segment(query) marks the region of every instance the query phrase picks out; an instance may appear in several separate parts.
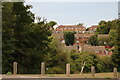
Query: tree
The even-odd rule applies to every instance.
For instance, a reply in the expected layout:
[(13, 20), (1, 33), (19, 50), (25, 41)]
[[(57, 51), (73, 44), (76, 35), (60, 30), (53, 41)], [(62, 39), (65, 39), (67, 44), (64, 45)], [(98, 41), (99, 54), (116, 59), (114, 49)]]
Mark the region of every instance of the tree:
[(110, 41), (109, 37), (98, 37), (98, 44), (102, 46), (108, 46), (109, 45), (109, 41)]
[(109, 37), (110, 39), (109, 44), (110, 46), (114, 46), (115, 44), (114, 45), (115, 41), (115, 38), (116, 30), (111, 29), (109, 33)]
[(117, 67), (119, 72), (120, 72), (120, 67), (119, 69), (120, 65), (120, 35), (119, 37), (120, 29), (120, 20), (118, 20), (117, 22), (116, 31), (115, 37), (115, 41), (114, 45), (115, 43), (115, 48), (112, 56), (112, 60), (114, 64), (115, 67)]
[(109, 42), (111, 46), (114, 46), (115, 41), (115, 37), (116, 31), (117, 30), (116, 27), (118, 25), (117, 20), (112, 20), (111, 23), (111, 29), (109, 33), (110, 42)]
[(52, 41), (49, 46), (50, 48), (50, 50), (48, 54), (46, 54), (45, 58), (44, 56), (45, 59), (44, 60), (48, 69), (46, 73), (49, 73), (58, 74), (56, 73), (61, 74), (65, 74), (65, 69), (66, 65), (64, 64), (67, 64), (69, 60), (69, 55), (67, 50), (65, 49), (63, 43), (62, 45), (58, 38), (54, 37), (53, 37)]
[(102, 20), (98, 23), (100, 25), (104, 25), (108, 23), (104, 20)]
[[(3, 73), (12, 72), (12, 66), (13, 62), (17, 61), (19, 65), (18, 66), (19, 68), (18, 73), (39, 73), (39, 63), (43, 61), (44, 61), (44, 59), (43, 57), (51, 50), (49, 46), (48, 45), (50, 44), (51, 40), (50, 36), (51, 36), (50, 26), (48, 26), (47, 22), (44, 20), (37, 23), (33, 23), (34, 21), (34, 13), (33, 15), (29, 9), (32, 7), (28, 5), (25, 6), (22, 2), (7, 3), (5, 1), (3, 4), (3, 13), (2, 11), (3, 17), (2, 21), (3, 29), (2, 31), (3, 35), (2, 37), (3, 41), (2, 46), (3, 53), (2, 57), (3, 57), (2, 63), (3, 63), (2, 67)], [(37, 65), (34, 65), (35, 64)]]
[(69, 32), (64, 32), (64, 37), (65, 43), (67, 46), (75, 44), (74, 43), (74, 38), (75, 40), (74, 32), (67, 31)]
[[(71, 53), (71, 61), (70, 61), (72, 65), (71, 66), (72, 73), (76, 73), (77, 72), (81, 70), (81, 66), (85, 63), (84, 62), (86, 63), (85, 66), (84, 72), (89, 72), (91, 67), (92, 66), (96, 66), (98, 62), (98, 56), (92, 53), (84, 52), (80, 52), (82, 53)], [(73, 68), (73, 69), (72, 70), (72, 68)], [(79, 73), (80, 73), (81, 72), (79, 72)]]
[(97, 28), (97, 32), (100, 34), (108, 34), (111, 28), (111, 22), (101, 21), (100, 21), (98, 26), (100, 27)]
[(50, 21), (48, 24), (49, 26), (53, 28), (53, 26), (57, 24), (55, 21)]
[(83, 26), (83, 23), (78, 23), (77, 26)]
[(92, 35), (88, 40), (89, 44), (93, 46), (97, 46), (98, 44), (98, 35)]
[(12, 71), (12, 66), (11, 68), (12, 64), (10, 64), (14, 61), (14, 57), (13, 59), (12, 55), (15, 51), (15, 46), (14, 42), (15, 40), (13, 30), (14, 27), (12, 26), (15, 26), (15, 23), (14, 23), (16, 19), (15, 15), (14, 15), (12, 10), (13, 6), (13, 3), (7, 3), (3, 2), (2, 5), (3, 6), (2, 11), (2, 64), (3, 62), (2, 67), (2, 71), (3, 73), (7, 73), (9, 71), (13, 72)]

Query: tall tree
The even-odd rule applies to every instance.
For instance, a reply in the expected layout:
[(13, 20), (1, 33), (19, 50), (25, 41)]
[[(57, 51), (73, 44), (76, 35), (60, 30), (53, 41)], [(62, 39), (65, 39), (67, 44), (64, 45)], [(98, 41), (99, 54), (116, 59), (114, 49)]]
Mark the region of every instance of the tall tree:
[[(19, 68), (18, 73), (39, 73), (39, 63), (43, 61), (43, 56), (48, 53), (49, 49), (50, 51), (48, 44), (49, 46), (49, 42), (51, 42), (51, 38), (48, 37), (51, 36), (50, 26), (48, 26), (47, 22), (44, 20), (37, 23), (33, 23), (34, 21), (34, 14), (32, 14), (30, 10), (31, 6), (26, 5), (25, 6), (23, 2), (21, 2), (5, 3), (7, 2), (3, 3), (3, 13), (2, 11), (3, 17), (2, 22), (3, 28), (2, 32), (3, 34), (3, 38), (2, 36), (3, 41), (2, 46), (3, 44), (3, 53), (2, 58), (3, 56), (3, 63), (2, 68), (3, 66), (3, 73), (7, 73), (8, 71), (12, 72), (12, 65), (14, 61), (18, 62), (19, 65), (18, 66)], [(37, 65), (34, 65), (35, 64)]]
[(119, 36), (120, 30), (120, 20), (118, 20), (117, 23), (116, 30), (115, 41), (114, 45), (115, 43), (115, 48), (112, 56), (112, 60), (114, 64), (115, 67), (118, 67), (119, 73), (120, 71), (120, 67), (119, 69), (120, 65), (120, 34)]
[(89, 44), (93, 46), (97, 46), (98, 44), (98, 35), (92, 35), (88, 40)]
[(66, 31), (68, 32), (64, 32), (64, 37), (65, 43), (67, 46), (75, 44), (74, 43), (74, 38), (75, 40), (74, 32)]
[(12, 7), (13, 9), (13, 3), (3, 2), (2, 5), (3, 6), (2, 11), (2, 64), (3, 62), (2, 67), (2, 72), (5, 73), (9, 71), (13, 72), (12, 71), (12, 64), (11, 64), (14, 60), (14, 58), (12, 56), (15, 51), (15, 47), (14, 40), (15, 42), (14, 33), (14, 29), (16, 17), (14, 13), (13, 15)]

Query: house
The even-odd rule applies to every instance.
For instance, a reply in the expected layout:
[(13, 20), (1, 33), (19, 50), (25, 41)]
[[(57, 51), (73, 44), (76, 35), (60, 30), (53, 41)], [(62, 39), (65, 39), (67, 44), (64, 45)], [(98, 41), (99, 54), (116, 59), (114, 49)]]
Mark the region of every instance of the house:
[(106, 46), (93, 46), (85, 44), (84, 45), (80, 45), (79, 48), (80, 48), (79, 51), (81, 51), (93, 53), (100, 55), (112, 55), (112, 51), (108, 51), (105, 47)]
[[(75, 43), (79, 44), (80, 43), (88, 43), (88, 39), (93, 35), (95, 34), (82, 34), (76, 33), (75, 36)], [(65, 43), (64, 38), (64, 33), (60, 33), (62, 32), (58, 33), (52, 33), (52, 36), (59, 38), (59, 39), (61, 43)], [(106, 34), (102, 35), (104, 34), (99, 34), (98, 37), (108, 37), (108, 35)]]
[(92, 25), (94, 26), (89, 27), (87, 31), (89, 33), (95, 33), (98, 27), (97, 25)]
[(60, 33), (66, 31), (75, 31), (77, 33), (85, 33), (86, 29), (84, 26), (71, 25), (61, 25), (59, 26), (55, 29), (54, 30), (55, 33)]
[(94, 34), (75, 34), (75, 42), (78, 43), (88, 43), (86, 41)]

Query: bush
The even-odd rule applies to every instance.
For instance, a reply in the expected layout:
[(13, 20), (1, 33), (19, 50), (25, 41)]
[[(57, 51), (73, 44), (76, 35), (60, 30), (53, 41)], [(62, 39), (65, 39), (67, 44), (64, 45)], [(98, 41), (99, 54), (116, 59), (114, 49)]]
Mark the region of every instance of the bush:
[(47, 73), (52, 74), (65, 74), (65, 69), (64, 69), (60, 67), (51, 67), (53, 68), (49, 68), (47, 71)]
[(13, 73), (11, 72), (7, 72), (8, 75), (9, 73), (9, 75)]

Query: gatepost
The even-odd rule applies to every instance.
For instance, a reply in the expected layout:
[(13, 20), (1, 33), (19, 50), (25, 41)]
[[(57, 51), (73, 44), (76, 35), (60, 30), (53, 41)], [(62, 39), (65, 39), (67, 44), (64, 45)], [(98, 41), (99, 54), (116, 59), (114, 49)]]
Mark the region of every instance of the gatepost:
[(41, 65), (41, 75), (45, 75), (45, 62), (42, 62)]
[(66, 64), (66, 75), (69, 76), (70, 76), (70, 64), (68, 64), (70, 63)]
[(91, 68), (91, 76), (94, 77), (95, 75), (95, 67), (93, 65)]
[(13, 74), (16, 75), (17, 73), (17, 62), (14, 62), (13, 65)]

